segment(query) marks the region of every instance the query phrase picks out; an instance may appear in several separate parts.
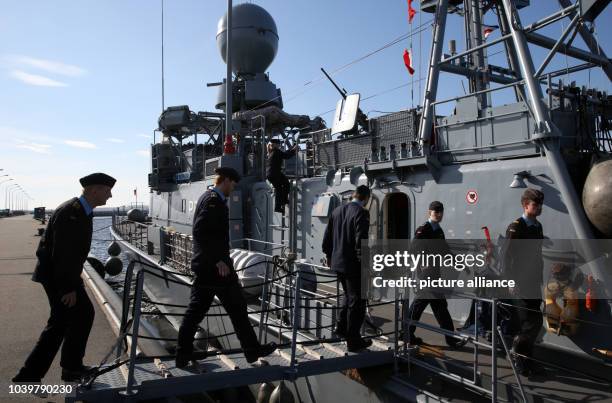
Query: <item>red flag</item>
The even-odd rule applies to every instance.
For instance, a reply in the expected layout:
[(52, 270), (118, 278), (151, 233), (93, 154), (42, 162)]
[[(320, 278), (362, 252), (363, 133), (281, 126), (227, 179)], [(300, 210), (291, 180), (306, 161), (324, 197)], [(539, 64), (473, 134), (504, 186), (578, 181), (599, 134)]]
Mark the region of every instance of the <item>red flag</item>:
[(482, 27), (483, 31), (482, 30), (483, 38), (486, 40), (491, 33), (498, 28), (498, 26), (494, 26), (484, 25), (483, 23)]
[(415, 71), (412, 65), (412, 61), (411, 52), (406, 49), (405, 48), (403, 55), (404, 62), (406, 67), (407, 68), (410, 75), (413, 75)]
[(409, 25), (410, 24), (411, 24), (416, 12), (412, 6), (412, 0), (407, 0), (408, 8)]

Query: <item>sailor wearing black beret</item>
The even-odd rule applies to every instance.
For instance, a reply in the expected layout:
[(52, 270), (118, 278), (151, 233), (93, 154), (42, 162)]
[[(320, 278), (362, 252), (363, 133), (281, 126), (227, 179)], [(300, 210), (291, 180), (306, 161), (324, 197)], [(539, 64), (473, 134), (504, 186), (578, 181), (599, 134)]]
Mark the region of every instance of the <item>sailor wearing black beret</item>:
[(88, 186), (97, 185), (102, 185), (107, 186), (111, 188), (113, 187), (116, 181), (113, 177), (103, 173), (94, 173), (81, 178), (79, 179), (80, 183), (84, 188)]
[[(436, 200), (430, 203), (428, 209), (428, 220), (416, 229), (414, 237), (416, 244), (421, 245), (426, 252), (430, 254), (439, 254), (444, 255), (451, 252), (445, 241), (445, 235), (440, 224), (442, 222), (444, 214), (444, 204)], [(412, 302), (409, 308), (408, 316), (414, 321), (419, 321), (422, 314), (429, 304), (440, 327), (451, 332), (455, 330), (453, 321), (448, 309), (447, 301), (444, 294), (432, 292), (427, 295), (417, 296)], [(416, 326), (412, 324), (409, 328), (409, 343), (417, 345), (423, 343), (423, 340), (415, 335)], [(452, 348), (458, 348), (465, 344), (464, 342), (448, 335), (445, 338), (448, 346)], [(439, 278), (441, 274), (439, 266), (426, 267), (428, 272), (426, 275), (433, 278)], [(440, 241), (428, 243), (422, 243), (418, 240), (431, 240), (435, 239)]]
[(193, 250), (191, 268), (195, 275), (190, 296), (190, 302), (179, 330), (176, 354), (176, 368), (186, 367), (192, 358), (194, 337), (200, 323), (209, 309), (216, 295), (229, 315), (247, 360), (250, 364), (273, 352), (276, 347), (272, 344), (260, 345), (248, 317), (247, 305), (230, 256), (229, 243), (229, 209), (226, 202), (240, 179), (239, 173), (231, 167), (220, 167), (215, 170), (216, 175), (213, 188), (205, 192), (198, 200), (193, 220)]
[(94, 308), (84, 288), (81, 273), (91, 246), (93, 213), (93, 209), (104, 204), (112, 196), (111, 189), (117, 180), (104, 173), (94, 173), (79, 179), (83, 189), (82, 195), (66, 201), (56, 208), (41, 239), (36, 253), (38, 261), (31, 280), (41, 283), (47, 295), (50, 306), (50, 317), (36, 345), (18, 374), (13, 378), (13, 382), (40, 382), (50, 367), (59, 348), (63, 344), (61, 355), (62, 380), (69, 382), (78, 380), (91, 369), (82, 364), (89, 334), (94, 320)]

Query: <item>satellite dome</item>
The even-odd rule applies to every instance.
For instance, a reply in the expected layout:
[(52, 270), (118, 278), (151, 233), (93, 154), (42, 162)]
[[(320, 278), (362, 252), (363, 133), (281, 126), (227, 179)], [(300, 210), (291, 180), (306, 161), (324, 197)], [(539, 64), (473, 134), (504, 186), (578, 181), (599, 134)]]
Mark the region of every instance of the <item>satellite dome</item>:
[[(235, 74), (242, 73), (265, 73), (274, 59), (278, 49), (278, 34), (276, 25), (271, 15), (263, 8), (257, 5), (249, 3), (243, 3), (233, 7), (232, 12), (232, 70)], [(218, 21), (217, 37), (217, 45), (223, 60), (226, 61), (226, 47), (227, 13)]]

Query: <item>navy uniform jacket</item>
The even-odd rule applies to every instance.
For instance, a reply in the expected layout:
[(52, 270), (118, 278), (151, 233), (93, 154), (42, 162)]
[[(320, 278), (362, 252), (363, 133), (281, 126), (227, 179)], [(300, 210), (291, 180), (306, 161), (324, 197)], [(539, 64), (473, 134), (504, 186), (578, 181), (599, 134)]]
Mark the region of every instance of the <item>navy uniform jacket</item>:
[[(543, 277), (542, 240), (544, 238), (542, 225), (535, 219), (535, 225), (529, 226), (523, 217), (519, 217), (508, 226), (506, 233), (507, 242), (504, 246), (503, 258), (504, 270), (504, 276), (508, 279), (514, 279), (521, 294), (530, 297), (536, 297), (540, 292), (540, 286)], [(514, 240), (524, 240), (520, 242), (511, 242)]]
[[(435, 230), (429, 221), (427, 221), (416, 229), (412, 246), (414, 253), (420, 253), (421, 250), (429, 254), (439, 254), (443, 256), (451, 253), (450, 249), (445, 240), (445, 235), (440, 225)], [(432, 278), (437, 278), (441, 277), (441, 268), (437, 266), (428, 266), (424, 272), (422, 267), (417, 270), (418, 278), (424, 278), (428, 276)], [(427, 242), (424, 240), (438, 240), (440, 241)]]
[(207, 190), (198, 200), (193, 222), (193, 243), (192, 270), (197, 274), (216, 279), (217, 273), (216, 263), (220, 261), (224, 262), (232, 268), (232, 264), (229, 253), (229, 210), (225, 203), (215, 191), (211, 190)]
[(78, 198), (75, 197), (58, 206), (49, 220), (46, 230), (41, 239), (36, 253), (38, 260), (32, 279), (33, 281), (51, 285), (61, 296), (74, 291), (83, 284), (81, 277), (82, 269), (90, 250), (92, 235), (92, 216), (87, 216), (83, 207)]
[(296, 152), (290, 151), (283, 151), (279, 149), (275, 149), (268, 157), (268, 167), (266, 173), (267, 177), (275, 177), (282, 173), (282, 164), (284, 159), (288, 159), (294, 156)]
[(361, 240), (368, 240), (369, 220), (369, 213), (360, 205), (354, 202), (337, 207), (332, 213), (325, 232), (322, 246), (322, 250), (328, 258), (331, 257), (331, 265), (328, 260), (328, 264), (335, 271), (340, 273), (351, 274), (359, 274), (361, 270)]

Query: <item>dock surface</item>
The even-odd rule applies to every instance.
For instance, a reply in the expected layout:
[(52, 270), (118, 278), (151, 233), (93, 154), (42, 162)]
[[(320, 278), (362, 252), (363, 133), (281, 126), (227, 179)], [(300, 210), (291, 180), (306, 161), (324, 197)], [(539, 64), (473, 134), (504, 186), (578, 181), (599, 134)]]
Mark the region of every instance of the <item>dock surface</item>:
[[(33, 348), (49, 316), (49, 307), (46, 295), (41, 285), (30, 280), (36, 263), (35, 251), (40, 238), (37, 234), (38, 228), (45, 227), (29, 215), (0, 219), (0, 286), (3, 290), (0, 294), (0, 345), (0, 387), (0, 401), (64, 402), (64, 397), (60, 395), (44, 399), (29, 395), (9, 395), (8, 388), (11, 379), (18, 371)], [(88, 289), (89, 296), (95, 308), (95, 320), (90, 334), (84, 363), (89, 366), (98, 364), (115, 340), (115, 336), (104, 314), (98, 306), (94, 297)], [(42, 384), (62, 384), (59, 351)]]

